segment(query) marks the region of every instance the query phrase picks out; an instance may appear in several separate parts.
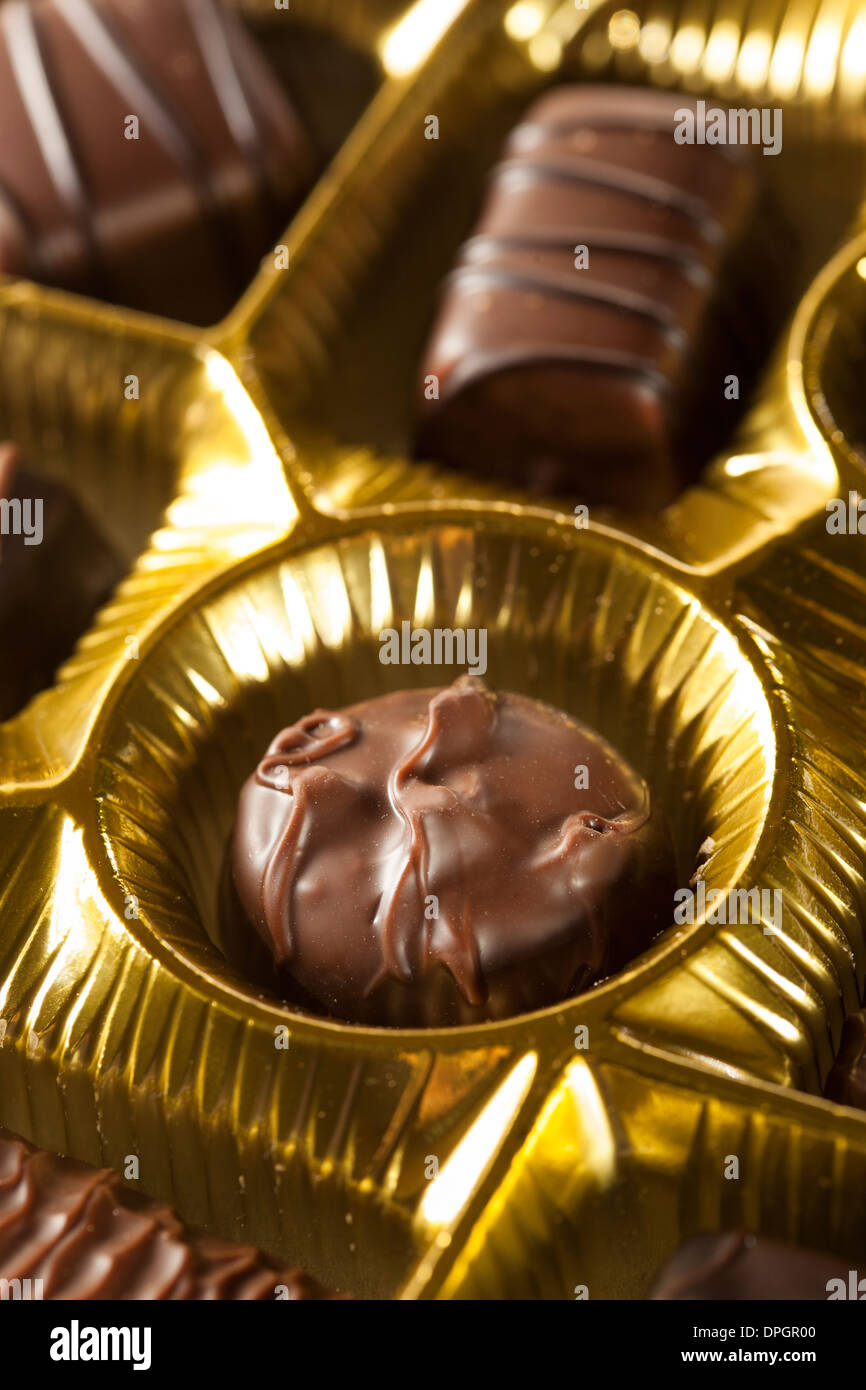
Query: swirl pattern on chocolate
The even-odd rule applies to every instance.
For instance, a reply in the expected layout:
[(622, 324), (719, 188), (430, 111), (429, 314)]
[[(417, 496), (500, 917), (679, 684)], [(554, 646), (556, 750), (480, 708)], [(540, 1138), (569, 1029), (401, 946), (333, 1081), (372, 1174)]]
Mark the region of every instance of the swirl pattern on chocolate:
[(322, 1288), (312, 1277), (297, 1269), (281, 1269), (258, 1250), (189, 1231), (169, 1207), (129, 1190), (112, 1170), (95, 1168), (36, 1148), (0, 1128), (0, 1280), (42, 1280), (42, 1297), (51, 1300), (263, 1300), (280, 1298), (292, 1300), (325, 1300), (339, 1297)]
[[(491, 693), (478, 678), (462, 677), (445, 690), (399, 691), (331, 715), (320, 710), (279, 735), (241, 793), (232, 849), (233, 877), (243, 910), (284, 972), (317, 1006), (347, 1020), (413, 1025), (481, 1021), (556, 1001), (590, 984), (636, 955), (670, 919), (674, 875), (668, 831), (644, 784), (599, 736), (554, 710), (522, 696)], [(587, 767), (589, 787), (576, 786), (578, 768)]]

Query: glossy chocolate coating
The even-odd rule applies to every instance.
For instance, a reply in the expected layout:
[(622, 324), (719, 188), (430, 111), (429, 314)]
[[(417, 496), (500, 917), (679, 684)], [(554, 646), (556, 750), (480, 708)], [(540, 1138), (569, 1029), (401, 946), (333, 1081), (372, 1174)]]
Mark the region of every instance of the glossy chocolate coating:
[(42, 1279), (45, 1300), (265, 1300), (277, 1297), (292, 1300), (324, 1300), (336, 1297), (301, 1270), (282, 1269), (257, 1250), (188, 1231), (171, 1208), (128, 1189), (112, 1170), (95, 1168), (36, 1148), (0, 1128), (0, 1280)]
[(28, 545), (23, 534), (0, 535), (0, 720), (11, 718), (36, 692), (50, 685), (58, 666), (69, 656), (75, 644), (123, 574), (124, 564), (64, 484), (19, 468), (16, 448), (0, 443), (0, 500), (42, 501), (42, 543)]
[[(7, 500), (13, 495), (15, 484), (15, 477), (18, 466), (18, 458), (17, 451), (14, 445), (8, 442), (0, 443), (0, 500)], [(3, 538), (0, 534), (0, 547), (3, 543)]]
[(850, 1297), (851, 1271), (854, 1267), (857, 1282), (866, 1275), (866, 1265), (862, 1261), (859, 1269), (844, 1257), (787, 1245), (771, 1239), (753, 1236), (741, 1231), (698, 1235), (686, 1242), (659, 1273), (648, 1295), (649, 1299), (662, 1301), (757, 1300), (821, 1300)]
[[(520, 695), (491, 693), (479, 679), (466, 676), (445, 689), (398, 691), (335, 713), (318, 710), (279, 734), (241, 792), (232, 850), (234, 880), (243, 910), (283, 971), (318, 1007), (344, 1020), (404, 1026), (461, 1024), (494, 1019), (557, 1002), (621, 967), (639, 953), (671, 919), (674, 869), (667, 827), (646, 786), (601, 737), (558, 711)], [(578, 767), (588, 767), (588, 789), (574, 787)]]
[[(751, 152), (740, 147), (676, 145), (674, 111), (694, 104), (680, 95), (636, 89), (587, 86), (557, 89), (537, 103), (512, 134), (491, 179), (479, 223), (447, 281), (422, 368), (418, 454), (474, 473), (509, 479), (540, 492), (567, 492), (592, 501), (634, 508), (654, 508), (669, 500), (731, 428), (738, 406), (723, 399), (726, 374), (741, 373), (741, 392), (747, 393), (766, 328), (758, 301), (750, 298), (747, 330), (736, 322), (742, 290), (731, 283), (731, 262), (755, 216), (758, 188)], [(431, 374), (438, 378), (439, 399), (426, 399), (424, 383)], [(575, 251), (588, 247), (588, 267), (575, 268)]]
[(835, 1102), (866, 1110), (866, 1010), (862, 1010), (851, 1015), (845, 1022), (839, 1052), (827, 1079), (825, 1090), (826, 1096)]
[[(218, 0), (8, 0), (0, 14), (0, 271), (200, 324), (221, 317), (245, 287), (258, 262), (299, 201), (312, 175), (312, 155), (290, 104), (240, 21)], [(138, 139), (127, 138), (129, 116), (138, 118)]]

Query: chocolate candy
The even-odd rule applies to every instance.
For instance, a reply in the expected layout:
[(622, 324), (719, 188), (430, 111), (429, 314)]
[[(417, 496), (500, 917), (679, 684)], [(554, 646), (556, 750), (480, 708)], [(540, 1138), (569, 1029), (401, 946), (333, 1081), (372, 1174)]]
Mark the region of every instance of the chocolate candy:
[(734, 374), (745, 395), (768, 330), (758, 292), (749, 288), (748, 316), (737, 311), (745, 294), (734, 263), (757, 216), (758, 186), (751, 152), (739, 147), (676, 144), (674, 112), (694, 105), (680, 95), (627, 88), (560, 88), (537, 103), (513, 133), (493, 174), (479, 223), (446, 283), (422, 370), (418, 454), (473, 473), (507, 478), (539, 492), (570, 492), (587, 500), (650, 509), (667, 501), (725, 437), (739, 407), (725, 396), (726, 376)]
[(0, 9), (0, 271), (197, 323), (211, 322), (226, 311), (246, 285), (258, 261), (298, 203), (312, 176), (312, 155), (289, 102), (240, 21), (217, 0), (9, 0)]
[(6, 533), (0, 535), (0, 721), (11, 717), (37, 692), (51, 684), (56, 671), (125, 571), (122, 560), (90, 519), (69, 489), (57, 481), (20, 469), (15, 447), (0, 443), (0, 529)]
[(689, 1240), (679, 1249), (658, 1275), (648, 1296), (651, 1300), (670, 1301), (742, 1300), (838, 1300), (866, 1296), (866, 1280), (858, 1293), (859, 1282), (866, 1274), (866, 1262), (853, 1269), (851, 1261), (839, 1256), (791, 1246), (763, 1237), (758, 1238), (741, 1230), (727, 1233), (702, 1234)]
[(479, 678), (465, 676), (443, 690), (403, 690), (336, 712), (318, 710), (278, 734), (241, 793), (232, 849), (233, 874), (241, 906), (283, 972), (313, 1005), (344, 1020), (405, 1026), (462, 1024), (495, 1019), (560, 1001), (631, 961), (671, 919), (674, 872), (669, 831), (646, 786), (600, 736), (556, 710), (520, 695), (492, 693)]
[(827, 1079), (824, 1094), (835, 1102), (866, 1110), (866, 1010), (862, 1010), (851, 1015), (845, 1022), (839, 1052)]
[[(15, 475), (17, 470), (17, 452), (13, 444), (7, 443), (0, 443), (0, 501), (7, 501), (13, 496)], [(0, 547), (3, 543), (1, 532), (0, 534)]]
[[(170, 1208), (128, 1189), (111, 1169), (99, 1169), (38, 1149), (0, 1128), (0, 1281), (8, 1281), (14, 1298), (28, 1287), (11, 1281), (30, 1281), (29, 1295), (58, 1300), (122, 1299), (127, 1300), (328, 1300), (336, 1297), (300, 1269), (282, 1269), (257, 1250), (188, 1231)], [(42, 1280), (39, 1294), (34, 1294), (34, 1280)]]

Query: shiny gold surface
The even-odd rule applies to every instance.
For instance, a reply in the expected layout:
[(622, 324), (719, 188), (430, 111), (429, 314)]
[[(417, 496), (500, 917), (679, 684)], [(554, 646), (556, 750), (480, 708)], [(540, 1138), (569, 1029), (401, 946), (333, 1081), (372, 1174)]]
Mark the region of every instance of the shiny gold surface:
[[(228, 321), (205, 334), (15, 283), (0, 290), (0, 421), (38, 462), (69, 479), (123, 541), (131, 572), (50, 689), (0, 731), (0, 1122), (46, 1145), (121, 1169), (127, 1153), (140, 1154), (142, 1187), (174, 1201), (189, 1222), (254, 1241), (361, 1295), (384, 1298), (637, 1297), (681, 1235), (736, 1224), (857, 1255), (866, 1250), (866, 1119), (815, 1097), (866, 976), (866, 637), (862, 538), (827, 533), (824, 504), (862, 486), (865, 430), (861, 368), (866, 340), (866, 236), (853, 235), (866, 177), (803, 225), (804, 266), (819, 271), (797, 305), (749, 416), (730, 449), (664, 514), (636, 520), (609, 513), (578, 530), (568, 504), (532, 502), (409, 461), (411, 383), (438, 283), (470, 221), (479, 181), (505, 131), (536, 92), (559, 75), (605, 74), (791, 100), (792, 157), (778, 181), (793, 194), (804, 169), (860, 170), (858, 11), (844, 6), (577, 8), (536, 0), (417, 6), (402, 28), (399, 4), (330, 6), (293, 0), (294, 21), (322, 25), (376, 56), (382, 79), (371, 103), (285, 237), (289, 269), (268, 263)], [(707, 887), (782, 890), (783, 915), (777, 924), (674, 926), (622, 975), (556, 1009), (476, 1029), (397, 1031), (355, 1028), (296, 1014), (243, 978), (218, 949), (220, 872), (239, 785), (274, 730), (315, 705), (340, 705), (425, 676), (378, 663), (377, 633), (400, 622), (487, 627), (491, 682), (543, 697), (596, 725), (648, 777), (671, 817), (684, 882), (702, 840), (713, 838)], [(129, 371), (141, 376), (140, 401), (125, 402), (118, 385)], [(741, 1155), (741, 1181), (724, 1182), (720, 1155)], [(423, 140), (424, 117), (440, 114), (440, 141)], [(262, 25), (282, 22), (245, 0)]]

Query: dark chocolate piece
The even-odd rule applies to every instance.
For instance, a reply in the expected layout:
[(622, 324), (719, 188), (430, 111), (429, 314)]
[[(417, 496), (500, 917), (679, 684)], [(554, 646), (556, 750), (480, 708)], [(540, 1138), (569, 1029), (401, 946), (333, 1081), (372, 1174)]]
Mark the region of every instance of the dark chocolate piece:
[(306, 189), (312, 175), (312, 155), (289, 102), (238, 18), (218, 0), (7, 0), (0, 13), (0, 271), (196, 323), (212, 322), (229, 309)]
[[(13, 495), (17, 468), (17, 450), (10, 442), (0, 443), (0, 501), (6, 501)], [(2, 547), (2, 533), (0, 533), (0, 547)]]
[(831, 1101), (866, 1110), (866, 1008), (851, 1015), (845, 1022), (838, 1055), (828, 1076), (824, 1093)]
[(70, 490), (59, 482), (18, 468), (15, 447), (0, 443), (0, 721), (11, 717), (38, 691), (50, 685), (56, 672), (124, 573), (124, 563), (82, 508)]
[[(290, 1300), (326, 1300), (338, 1298), (302, 1270), (281, 1268), (258, 1250), (189, 1231), (169, 1207), (128, 1189), (112, 1170), (95, 1168), (36, 1148), (0, 1128), (0, 1281), (30, 1281), (29, 1294), (49, 1300), (265, 1300), (279, 1297)], [(22, 1296), (22, 1285), (3, 1295)], [(37, 1296), (33, 1280), (43, 1281)]]
[[(492, 178), (480, 220), (447, 282), (422, 369), (422, 381), (438, 378), (438, 399), (422, 384), (418, 454), (476, 474), (509, 479), (538, 492), (563, 492), (630, 508), (654, 508), (668, 501), (726, 436), (739, 407), (724, 398), (725, 377), (737, 373), (745, 395), (769, 329), (759, 302), (751, 297), (745, 315), (733, 265), (757, 217), (758, 185), (751, 151), (738, 147), (676, 144), (674, 112), (695, 105), (681, 95), (629, 88), (560, 88), (538, 102), (512, 134)], [(588, 264), (577, 269), (579, 247), (587, 248)]]
[(668, 829), (645, 784), (600, 736), (558, 711), (520, 695), (491, 693), (479, 679), (466, 676), (444, 690), (407, 690), (382, 696), (336, 713), (318, 710), (279, 734), (241, 792), (232, 851), (234, 880), (243, 910), (287, 977), (319, 1007), (345, 1020), (404, 1026), (461, 1024), (496, 1019), (561, 1001), (629, 962), (670, 922), (675, 878)]
[[(772, 1239), (750, 1235), (741, 1230), (736, 1232), (703, 1234), (686, 1241), (659, 1273), (648, 1295), (648, 1299), (663, 1301), (754, 1300), (838, 1300), (866, 1296), (866, 1263), (861, 1261), (859, 1269), (844, 1257), (787, 1245)], [(864, 1286), (857, 1291), (861, 1278)]]

